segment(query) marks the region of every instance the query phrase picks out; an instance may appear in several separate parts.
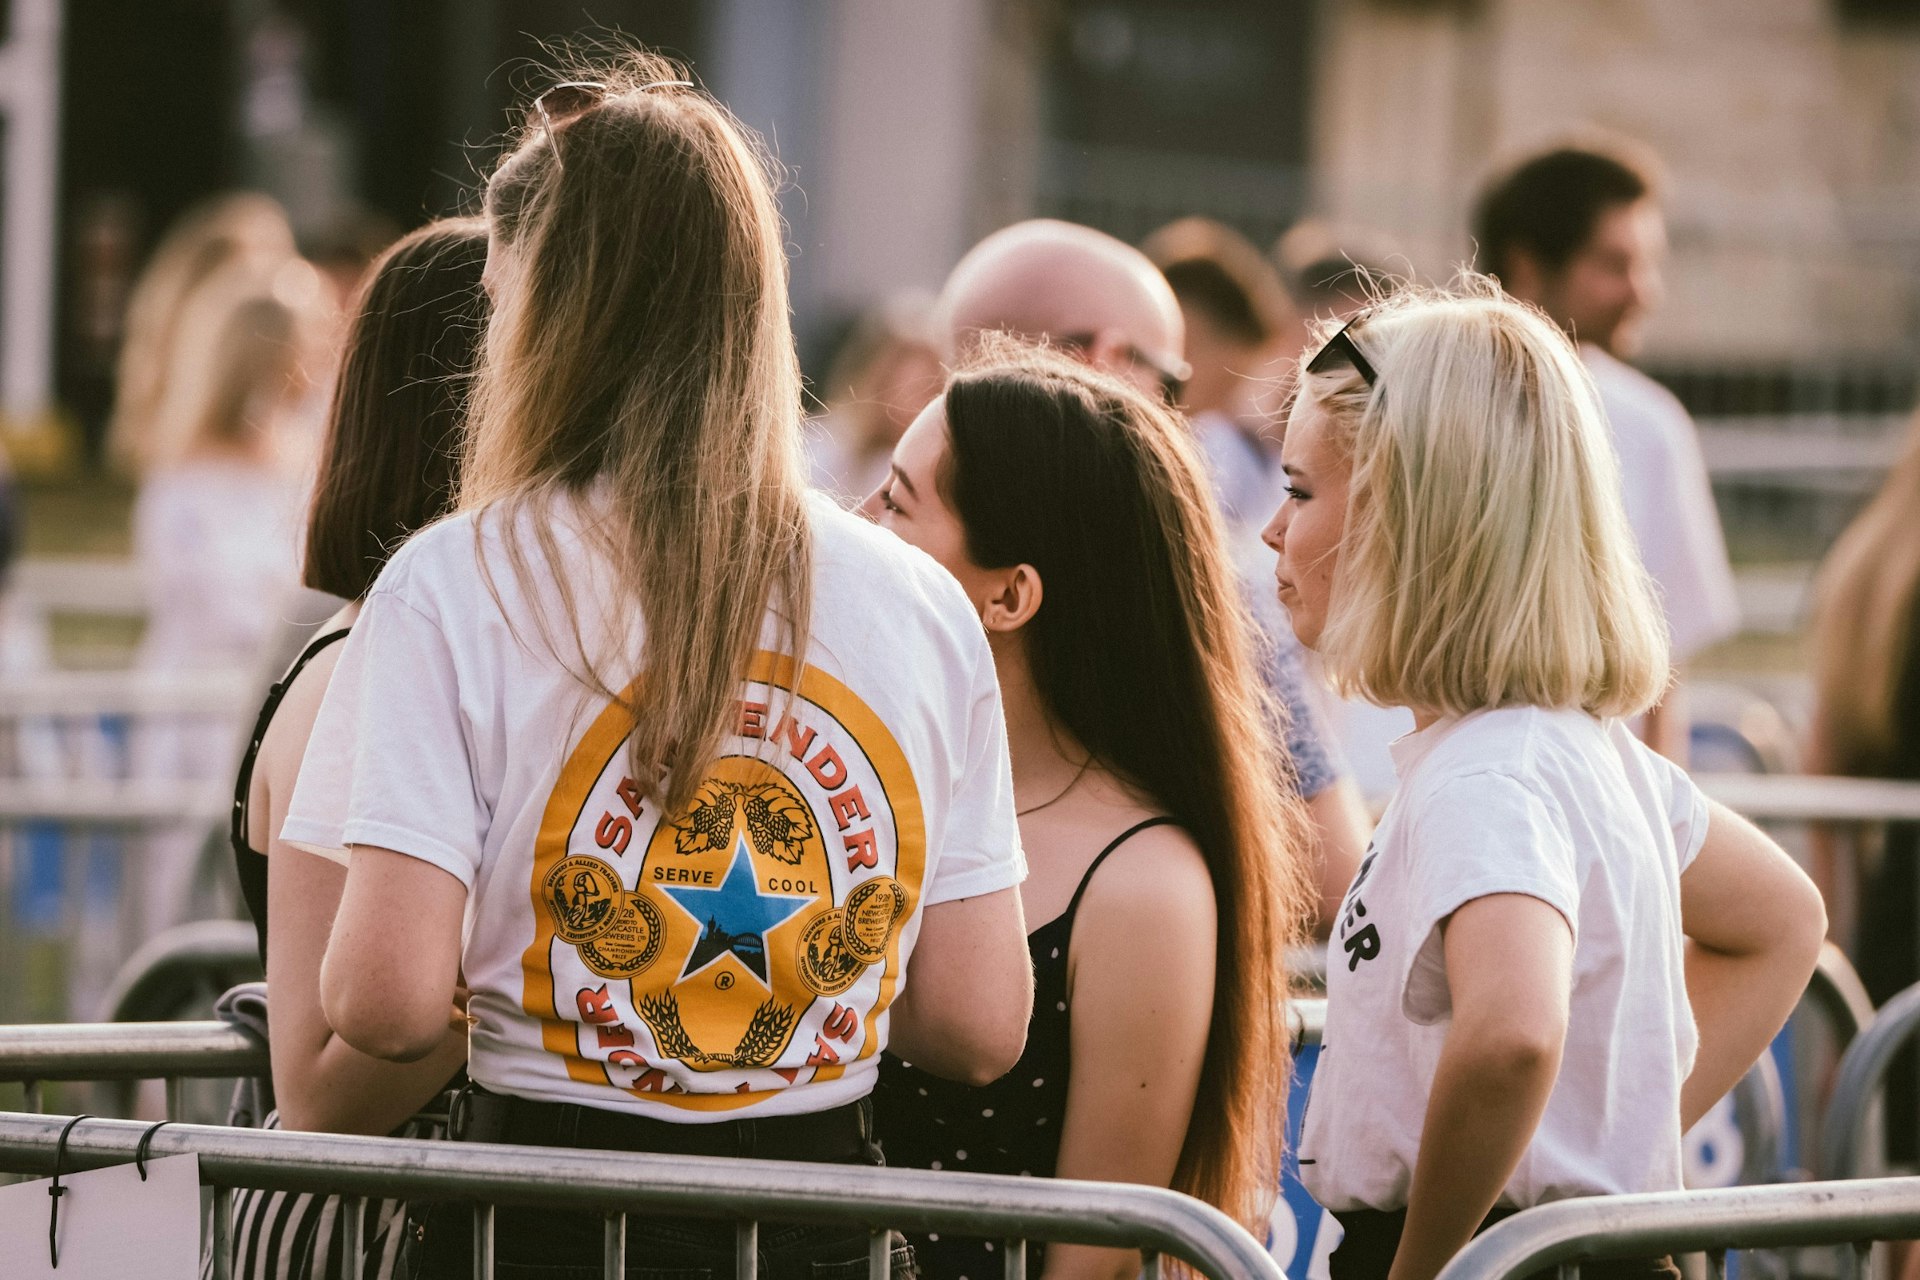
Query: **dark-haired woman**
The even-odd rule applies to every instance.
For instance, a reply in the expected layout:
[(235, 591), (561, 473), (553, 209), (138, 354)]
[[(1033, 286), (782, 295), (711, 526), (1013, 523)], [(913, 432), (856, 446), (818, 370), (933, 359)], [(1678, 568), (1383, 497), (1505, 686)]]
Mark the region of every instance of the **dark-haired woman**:
[[(453, 492), (464, 389), (482, 322), (486, 229), (479, 219), (434, 223), (399, 241), (375, 266), (352, 323), (309, 518), (304, 576), (306, 586), (348, 599), (268, 696), (237, 782), (231, 840), (243, 893), (256, 925), (269, 980), (272, 1073), (277, 1110), (267, 1127), (342, 1133), (436, 1135), (445, 1127), (415, 1116), (460, 1072), (466, 1057), (465, 1027), (450, 1024), (439, 1043), (419, 1061), (396, 1065), (363, 1055), (336, 1037), (319, 1006), (320, 962), (346, 877), (342, 867), (285, 846), (278, 836), (318, 708), (361, 599), (390, 554), (409, 534), (445, 513)], [(245, 1191), (236, 1209), (234, 1275), (330, 1277), (391, 1275), (400, 1242), (403, 1206), (371, 1201), (365, 1211), (366, 1262), (360, 1273), (347, 1270), (340, 1256), (338, 1199)]]
[[(1243, 615), (1202, 470), (1183, 427), (1169, 411), (1114, 379), (1047, 352), (1004, 346), (956, 377), (900, 441), (889, 480), (867, 501), (865, 513), (933, 556), (959, 580), (989, 633), (1006, 712), (1020, 826), (1031, 874), (1021, 890), (1037, 987), (1025, 1053), (1012, 1072), (989, 1086), (968, 1089), (889, 1058), (876, 1094), (877, 1125), (892, 1163), (923, 1168), (1168, 1184), (1213, 1203), (1253, 1229), (1265, 1220), (1275, 1192), (1287, 1056), (1281, 1023), (1284, 949), (1306, 920), (1303, 811), (1278, 787)], [(931, 1237), (916, 1243), (927, 1275), (984, 1280), (1002, 1270), (992, 1241)], [(1137, 1252), (1058, 1246), (1031, 1262), (1045, 1277), (1132, 1277), (1142, 1264)]]

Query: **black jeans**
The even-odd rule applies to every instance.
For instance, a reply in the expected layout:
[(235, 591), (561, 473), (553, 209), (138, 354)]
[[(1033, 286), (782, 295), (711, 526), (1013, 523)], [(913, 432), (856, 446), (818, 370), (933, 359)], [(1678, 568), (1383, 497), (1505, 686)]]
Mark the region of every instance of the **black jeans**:
[[(1330, 1280), (1386, 1280), (1405, 1228), (1406, 1211), (1359, 1210), (1338, 1212), (1334, 1215), (1346, 1233), (1329, 1259)], [(1655, 1259), (1610, 1260), (1583, 1262), (1580, 1267), (1581, 1280), (1679, 1280), (1680, 1272), (1668, 1256)], [(1498, 1207), (1489, 1213), (1476, 1235), (1519, 1211)], [(1553, 1270), (1540, 1272), (1534, 1280), (1553, 1276)]]
[[(884, 1162), (873, 1132), (870, 1100), (811, 1115), (732, 1120), (715, 1124), (675, 1124), (621, 1112), (511, 1098), (471, 1086), (455, 1115), (455, 1140), (881, 1166)], [(495, 1209), (495, 1273), (499, 1280), (598, 1280), (603, 1274), (604, 1220), (599, 1214), (501, 1206)], [(628, 1215), (627, 1280), (723, 1280), (734, 1275), (736, 1229), (731, 1221)], [(861, 1280), (867, 1275), (870, 1235), (864, 1228), (762, 1222), (758, 1234), (758, 1275), (766, 1280)], [(418, 1206), (413, 1215), (413, 1241), (421, 1280), (470, 1280), (473, 1210), (465, 1203)], [(914, 1274), (913, 1252), (895, 1232), (891, 1252), (893, 1280), (909, 1280)]]

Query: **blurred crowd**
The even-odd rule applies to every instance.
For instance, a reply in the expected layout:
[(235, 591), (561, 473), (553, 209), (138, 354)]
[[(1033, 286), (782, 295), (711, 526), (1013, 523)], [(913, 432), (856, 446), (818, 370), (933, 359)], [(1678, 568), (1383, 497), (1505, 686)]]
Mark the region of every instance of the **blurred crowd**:
[[(902, 290), (854, 319), (804, 405), (808, 479), (841, 509), (809, 516), (786, 489), (792, 348), (772, 198), (722, 110), (642, 54), (633, 86), (566, 80), (540, 98), (488, 187), (485, 217), (420, 227), (363, 262), (309, 261), (271, 200), (232, 193), (189, 213), (156, 247), (129, 301), (109, 435), (110, 457), (138, 480), (132, 547), (148, 597), (138, 667), (163, 675), (258, 668), (304, 591), (343, 605), (267, 694), (257, 724), (145, 721), (131, 758), (147, 780), (238, 779), (230, 846), (271, 982), (276, 1118), (288, 1127), (429, 1134), (430, 1102), (453, 1091), (476, 1116), (470, 1138), (870, 1162), (875, 1108), (891, 1161), (1173, 1184), (1252, 1222), (1271, 1179), (1284, 1081), (1276, 1030), (1287, 941), (1311, 932), (1331, 953), (1330, 1034), (1382, 1045), (1378, 1073), (1325, 1062), (1306, 1178), (1348, 1225), (1335, 1277), (1393, 1273), (1428, 1276), (1480, 1222), (1564, 1190), (1652, 1190), (1678, 1178), (1678, 1137), (1761, 1053), (1800, 993), (1826, 919), (1784, 854), (1696, 792), (1689, 779), (1688, 663), (1740, 631), (1739, 599), (1696, 428), (1678, 398), (1636, 367), (1666, 254), (1659, 162), (1625, 139), (1580, 138), (1509, 158), (1474, 203), (1475, 268), (1443, 295), (1379, 232), (1309, 219), (1266, 246), (1215, 220), (1185, 217), (1134, 243), (1047, 218), (1001, 227), (966, 252), (936, 295)], [(1920, 425), (1905, 456), (1819, 576), (1810, 771), (1920, 780)], [(1425, 1142), (1471, 1147), (1470, 1091), (1439, 1140), (1395, 1108), (1455, 1086), (1432, 1029), (1457, 1013), (1499, 1046), (1456, 1070), (1539, 1102), (1498, 1182), (1452, 1189), (1479, 1212), (1440, 1226)], [(1917, 980), (1913, 832), (1894, 826), (1859, 896), (1858, 955), (1877, 1000)], [(139, 903), (147, 933), (194, 916), (203, 832), (149, 836)], [(1451, 616), (1435, 574), (1391, 575), (1451, 537), (1467, 577), (1539, 588), (1510, 622)], [(1382, 581), (1371, 640), (1331, 615), (1301, 556), (1317, 535)], [(1367, 457), (1398, 459), (1351, 481), (1407, 523), (1318, 527), (1333, 502), (1322, 456)], [(639, 1114), (644, 1095), (754, 1110), (737, 1151)], [(668, 898), (694, 923), (679, 988), (615, 1008), (658, 956)], [(814, 645), (845, 668), (797, 676), (760, 651), (761, 613), (771, 629), (811, 610)], [(1392, 790), (1422, 766), (1415, 739), (1478, 788), (1472, 812)], [(847, 872), (778, 956), (766, 937), (801, 912), (830, 815)], [(953, 852), (921, 891), (906, 832), (903, 775)], [(1648, 1014), (1649, 1061), (1600, 1052), (1629, 1032), (1583, 976), (1598, 970)], [(682, 860), (626, 886), (610, 871), (651, 816)], [(911, 935), (915, 999), (895, 1002), (886, 1068), (846, 1047), (885, 1010)], [(991, 1242), (916, 1240), (932, 1275), (994, 1266)], [(1639, 1166), (1590, 1134), (1601, 1115), (1641, 1117), (1656, 1151)], [(722, 734), (790, 745), (788, 775), (715, 759)], [(1543, 405), (1540, 456), (1489, 441), (1519, 403)], [(1127, 1275), (1138, 1258), (1064, 1248), (1047, 1275)], [(1572, 716), (1434, 739), (1434, 709), (1448, 722), (1523, 710)], [(622, 671), (644, 605), (648, 645), (654, 726)], [(754, 1045), (788, 1036), (804, 985), (810, 1076)], [(526, 642), (551, 597), (572, 630), (544, 666)], [(503, 1250), (550, 1248), (553, 1219), (502, 1216)], [(278, 1215), (309, 1213), (264, 1195), (241, 1205), (241, 1248)], [(1550, 1066), (1530, 1028), (1476, 1013), (1500, 1004), (1559, 1025)], [(1389, 998), (1367, 993), (1382, 946), (1410, 945)], [(1407, 406), (1425, 398), (1480, 414), (1448, 434)], [(1486, 633), (1487, 673), (1433, 670)], [(1827, 845), (1815, 870), (1833, 915), (1844, 852)], [(369, 1238), (395, 1239), (405, 1207), (367, 1205)], [(1389, 632), (1431, 645), (1381, 674)], [(1532, 848), (1565, 846), (1566, 875), (1521, 865)], [(575, 1134), (582, 1107), (612, 1114), (603, 1143)], [(736, 970), (772, 992), (758, 1009), (729, 993)], [(604, 704), (575, 724), (562, 697), (585, 686)], [(792, 569), (798, 527), (819, 538), (815, 569)], [(795, 1258), (867, 1245), (811, 1235)], [(526, 781), (528, 741), (561, 776)], [(1468, 687), (1533, 665), (1495, 697)], [(1089, 1121), (1127, 1106), (1138, 1134)], [(1374, 366), (1389, 341), (1402, 381)], [(1135, 680), (1092, 689), (1080, 670)]]

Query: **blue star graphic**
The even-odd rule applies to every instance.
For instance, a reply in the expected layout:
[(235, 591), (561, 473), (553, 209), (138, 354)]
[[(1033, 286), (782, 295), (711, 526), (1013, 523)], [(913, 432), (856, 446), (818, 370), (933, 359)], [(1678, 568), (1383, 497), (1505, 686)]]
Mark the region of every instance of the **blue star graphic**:
[(681, 978), (692, 975), (730, 951), (765, 983), (769, 985), (765, 933), (800, 912), (813, 898), (807, 895), (764, 894), (759, 890), (745, 835), (736, 835), (733, 859), (719, 888), (663, 886), (665, 892), (703, 928), (682, 971)]

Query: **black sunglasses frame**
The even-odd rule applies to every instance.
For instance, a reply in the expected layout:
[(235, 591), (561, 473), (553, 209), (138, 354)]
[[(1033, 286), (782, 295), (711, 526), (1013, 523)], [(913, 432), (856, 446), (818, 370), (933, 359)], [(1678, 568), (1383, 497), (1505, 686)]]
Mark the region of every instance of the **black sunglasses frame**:
[(1356, 316), (1344, 325), (1306, 362), (1305, 369), (1310, 374), (1329, 372), (1344, 361), (1352, 366), (1370, 390), (1379, 382), (1377, 372), (1350, 335), (1350, 330), (1365, 317)]
[[(612, 92), (609, 85), (593, 81), (568, 81), (553, 85), (534, 98), (530, 109), (539, 116), (542, 129), (553, 152), (556, 164), (563, 170), (557, 134), (559, 129), (596, 107)], [(653, 81), (639, 87), (641, 92), (659, 88), (683, 87), (694, 88), (693, 82), (678, 80)]]

